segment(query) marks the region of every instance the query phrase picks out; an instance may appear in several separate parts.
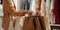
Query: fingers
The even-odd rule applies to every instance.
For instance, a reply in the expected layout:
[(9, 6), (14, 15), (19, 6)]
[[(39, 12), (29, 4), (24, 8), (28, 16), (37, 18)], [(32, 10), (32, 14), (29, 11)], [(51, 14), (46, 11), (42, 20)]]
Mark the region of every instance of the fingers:
[(33, 11), (30, 10), (26, 11), (26, 13), (27, 14), (31, 15), (33, 13), (31, 12)]

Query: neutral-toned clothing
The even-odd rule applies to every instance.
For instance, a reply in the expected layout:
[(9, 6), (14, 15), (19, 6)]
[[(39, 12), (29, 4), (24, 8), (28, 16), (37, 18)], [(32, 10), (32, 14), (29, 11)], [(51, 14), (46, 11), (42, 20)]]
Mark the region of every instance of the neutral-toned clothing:
[(10, 20), (10, 16), (22, 16), (27, 12), (25, 11), (21, 11), (23, 12), (18, 11), (17, 13), (15, 5), (12, 0), (3, 0), (3, 19), (2, 26), (4, 30), (8, 30)]
[(15, 11), (14, 4), (12, 4), (12, 0), (3, 0), (3, 21), (2, 25), (4, 30), (8, 30), (8, 28), (10, 20), (10, 15), (8, 11), (12, 11), (11, 10), (12, 7)]

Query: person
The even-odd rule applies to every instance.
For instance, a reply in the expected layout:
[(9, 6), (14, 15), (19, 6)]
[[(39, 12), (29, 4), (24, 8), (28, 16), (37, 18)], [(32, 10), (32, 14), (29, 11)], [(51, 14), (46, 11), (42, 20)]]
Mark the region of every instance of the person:
[(16, 11), (16, 9), (15, 5), (12, 0), (3, 0), (3, 4), (2, 2), (3, 6), (3, 18), (2, 27), (4, 30), (8, 30), (10, 20), (10, 16), (22, 16), (26, 14), (31, 14), (31, 11), (26, 11), (23, 9), (19, 10), (21, 11)]
[(41, 7), (42, 3), (41, 5), (42, 1), (45, 1), (43, 0), (37, 0), (36, 8), (37, 14), (37, 16), (41, 15), (40, 16), (42, 20), (41, 20), (43, 24), (44, 28), (42, 29), (47, 30), (51, 30), (49, 21), (48, 20), (47, 16), (41, 14), (44, 14), (39, 11), (41, 11)]

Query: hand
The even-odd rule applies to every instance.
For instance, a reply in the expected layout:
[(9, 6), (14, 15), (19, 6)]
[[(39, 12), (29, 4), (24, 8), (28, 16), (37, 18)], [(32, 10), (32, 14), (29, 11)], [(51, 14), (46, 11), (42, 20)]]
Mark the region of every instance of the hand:
[(26, 13), (27, 14), (31, 15), (32, 13), (32, 11), (31, 10), (27, 10)]
[(41, 16), (41, 12), (39, 11), (36, 12), (37, 16)]
[(20, 15), (25, 16), (23, 15), (27, 14), (31, 15), (32, 13), (32, 11), (31, 10), (27, 10), (21, 9), (20, 11)]
[(27, 11), (23, 9), (21, 9), (19, 10), (20, 16), (24, 16), (25, 15)]

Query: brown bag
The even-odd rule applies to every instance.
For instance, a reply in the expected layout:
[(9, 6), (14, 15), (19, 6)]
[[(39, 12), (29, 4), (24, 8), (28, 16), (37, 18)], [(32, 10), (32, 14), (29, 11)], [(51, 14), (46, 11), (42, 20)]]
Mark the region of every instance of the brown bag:
[(42, 30), (40, 23), (39, 18), (35, 16), (30, 16), (32, 17), (26, 17), (24, 21), (23, 28), (23, 30)]
[(33, 17), (26, 17), (24, 21), (23, 28), (23, 30), (34, 30), (34, 21), (33, 23), (34, 19)]
[(40, 22), (38, 17), (36, 16), (35, 18), (36, 30), (42, 30)]
[(38, 17), (42, 30), (46, 30), (45, 20), (43, 16), (38, 16)]

